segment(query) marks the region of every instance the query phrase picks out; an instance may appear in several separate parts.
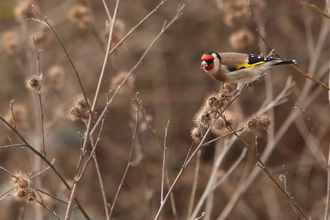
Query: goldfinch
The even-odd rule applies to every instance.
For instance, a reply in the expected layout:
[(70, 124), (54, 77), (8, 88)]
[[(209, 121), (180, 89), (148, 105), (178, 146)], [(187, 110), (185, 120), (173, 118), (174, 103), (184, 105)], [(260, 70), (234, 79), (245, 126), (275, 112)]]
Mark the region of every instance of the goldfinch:
[(285, 64), (296, 64), (296, 60), (283, 60), (278, 58), (266, 57), (250, 54), (239, 53), (231, 52), (223, 53), (209, 52), (204, 54), (201, 58), (201, 68), (212, 77), (216, 80), (222, 82), (237, 84), (237, 89), (239, 89), (245, 84), (252, 82), (260, 77), (265, 71), (273, 66)]

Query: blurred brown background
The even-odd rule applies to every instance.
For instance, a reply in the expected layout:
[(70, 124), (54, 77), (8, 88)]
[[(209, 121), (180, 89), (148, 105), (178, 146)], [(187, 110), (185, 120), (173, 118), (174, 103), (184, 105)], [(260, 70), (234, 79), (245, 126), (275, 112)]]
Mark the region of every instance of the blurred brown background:
[[(270, 52), (254, 30), (257, 26), (249, 14), (247, 1), (204, 0), (176, 1), (168, 0), (111, 55), (106, 69), (98, 103), (98, 113), (102, 112), (106, 100), (104, 95), (121, 81), (120, 73), (130, 71), (162, 27), (164, 21), (169, 22), (176, 13), (178, 5), (186, 4), (182, 15), (160, 38), (150, 51), (110, 106), (96, 154), (98, 159), (108, 203), (111, 205), (129, 158), (135, 118), (133, 100), (137, 91), (154, 134), (148, 127), (145, 118), (141, 118), (135, 153), (135, 157), (141, 161), (129, 170), (113, 213), (113, 219), (153, 219), (159, 207), (164, 129), (170, 119), (167, 141), (168, 149), (168, 171), (171, 183), (179, 171), (192, 142), (190, 135), (194, 115), (201, 105), (207, 93), (219, 90), (219, 84), (200, 69), (200, 58), (203, 53), (211, 51), (220, 52), (232, 51), (258, 54)], [(78, 71), (89, 100), (93, 100), (105, 53), (107, 16), (102, 1), (77, 0), (39, 1), (21, 1), (1, 0), (0, 5), (0, 33), (2, 40), (0, 44), (0, 115), (10, 119), (9, 103), (13, 99), (21, 120), (18, 129), (30, 144), (40, 149), (40, 110), (36, 94), (26, 89), (25, 82), (28, 76), (36, 73), (36, 58), (31, 37), (36, 39), (40, 55), (40, 64), (43, 77), (42, 99), (45, 109), (45, 137), (48, 160), (55, 158), (55, 165), (68, 181), (72, 181), (80, 155), (80, 137), (78, 132), (84, 133), (85, 127), (82, 122), (68, 120), (67, 115), (76, 98), (81, 92), (74, 72), (59, 43), (51, 31), (36, 21), (24, 21), (24, 14), (19, 14), (24, 4), (34, 4), (40, 14), (46, 17), (56, 31)], [(323, 218), (327, 181), (327, 173), (320, 154), (327, 155), (329, 143), (329, 120), (328, 93), (312, 82), (307, 97), (312, 99), (311, 103), (305, 106), (307, 98), (298, 104), (304, 106), (320, 143), (321, 152), (309, 131), (310, 127), (302, 114), (297, 118), (281, 138), (266, 164), (277, 181), (283, 166), (288, 170), (287, 187), (294, 199), (306, 213), (316, 219)], [(329, 70), (329, 36), (326, 31), (322, 45), (318, 37), (325, 27), (330, 28), (329, 19), (323, 27), (324, 18), (318, 13), (302, 5), (297, 0), (252, 0), (251, 7), (265, 40), (280, 56), (298, 61), (297, 67), (306, 72), (311, 71), (316, 78), (326, 83)], [(293, 219), (297, 216), (284, 196), (263, 173), (250, 186), (229, 215), (228, 219)], [(286, 119), (306, 84), (306, 79), (288, 66), (273, 68), (267, 76), (272, 88), (268, 89), (276, 96), (284, 86), (288, 76), (292, 76), (295, 83), (285, 103), (276, 107), (273, 113), (275, 134)], [(99, 185), (93, 162), (92, 161), (78, 188), (78, 198), (92, 219), (105, 219), (104, 209)], [(120, 39), (153, 9), (161, 1), (135, 0), (120, 2), (115, 40)], [(256, 159), (248, 152), (246, 157), (229, 178), (214, 191), (212, 213), (207, 213), (207, 219), (216, 219), (230, 200), (244, 168), (253, 169)], [(266, 98), (265, 76), (235, 101), (232, 110), (240, 123), (249, 115), (257, 111)], [(35, 158), (29, 150), (8, 148), (0, 150), (0, 165), (13, 173), (28, 171), (37, 173), (41, 170), (35, 167)], [(174, 196), (179, 219), (186, 218), (193, 177), (195, 160), (193, 160), (174, 189)], [(0, 200), (0, 219), (17, 219), (20, 208), (24, 206), (23, 219), (35, 219), (35, 206), (15, 201), (11, 196)], [(211, 145), (202, 149), (202, 159), (196, 197), (196, 202), (204, 190), (212, 168), (215, 146)], [(51, 170), (40, 176), (37, 187), (67, 201), (69, 194)], [(225, 172), (238, 157), (243, 145), (236, 141), (220, 168), (219, 175)], [(62, 220), (67, 206), (44, 196), (45, 201)], [(12, 138), (13, 143), (21, 143), (14, 133), (1, 127), (0, 138), (1, 146), (10, 144), (7, 134)], [(0, 176), (1, 194), (12, 188), (8, 174), (2, 172)], [(160, 219), (174, 219), (169, 200)], [(261, 153), (267, 142), (267, 133), (258, 137), (258, 149)], [(243, 138), (254, 147), (254, 134), (243, 133)], [(320, 0), (310, 1), (324, 11), (325, 2)], [(71, 219), (83, 219), (79, 211), (75, 210)], [(116, 1), (107, 1), (112, 16)], [(319, 44), (319, 53), (316, 61), (314, 47)], [(43, 219), (51, 219), (45, 210)], [(22, 158), (23, 167), (16, 153)], [(214, 135), (209, 135), (207, 139), (213, 139)]]

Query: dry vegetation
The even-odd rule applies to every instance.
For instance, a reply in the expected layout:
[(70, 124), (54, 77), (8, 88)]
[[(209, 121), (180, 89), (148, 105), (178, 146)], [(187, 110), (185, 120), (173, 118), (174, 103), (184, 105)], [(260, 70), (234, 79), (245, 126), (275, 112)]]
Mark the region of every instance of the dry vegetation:
[[(330, 19), (330, 2), (321, 0), (302, 2), (298, 0), (251, 0), (250, 4), (245, 0), (175, 0), (159, 1), (143, 0), (125, 1), (59, 0), (55, 1), (23, 0), (3, 0), (0, 4), (1, 53), (0, 126), (0, 190), (0, 219), (191, 219), (309, 219), (328, 219), (330, 194), (330, 168), (329, 139), (330, 133), (329, 94), (326, 87), (329, 83)], [(207, 51), (233, 51), (267, 55), (274, 48), (274, 55), (297, 60), (296, 69), (286, 66), (274, 68), (258, 81), (234, 94), (231, 85), (220, 85), (200, 69), (200, 56)], [(313, 81), (305, 77), (314, 77)]]

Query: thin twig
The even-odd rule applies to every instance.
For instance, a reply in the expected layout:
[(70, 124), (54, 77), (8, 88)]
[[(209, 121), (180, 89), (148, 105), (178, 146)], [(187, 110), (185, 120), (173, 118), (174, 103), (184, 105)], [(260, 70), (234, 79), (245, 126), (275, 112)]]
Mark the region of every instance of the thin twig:
[[(294, 65), (293, 64), (289, 64), (291, 65), (289, 66), (298, 72), (306, 78), (311, 80), (318, 84), (323, 88), (327, 90), (330, 90), (330, 87), (329, 87), (317, 79), (309, 75)], [(272, 47), (267, 43), (265, 39), (260, 33), (258, 30), (259, 29), (255, 29), (258, 35), (262, 40), (268, 48), (270, 50), (272, 50)], [(257, 23), (256, 19), (252, 13), (251, 7), (250, 6), (251, 0), (249, 0), (248, 7), (249, 7), (249, 11), (250, 15), (257, 26)], [(280, 58), (283, 58), (278, 54), (276, 53), (274, 54)]]
[[(49, 165), (48, 167), (44, 169), (38, 173), (32, 176), (30, 176), (31, 179), (35, 178), (37, 176), (41, 175), (46, 172), (50, 169)], [(54, 158), (51, 162), (51, 164), (54, 164), (55, 160)]]
[[(83, 166), (86, 152), (87, 148), (87, 143), (89, 139), (90, 136), (92, 136), (92, 120), (98, 99), (100, 88), (103, 79), (106, 63), (107, 65), (108, 57), (108, 51), (109, 51), (111, 47), (111, 43), (112, 39), (113, 29), (118, 10), (120, 0), (116, 0), (116, 5), (114, 10), (114, 14), (112, 24), (112, 28), (110, 29), (110, 33), (109, 35), (107, 48), (102, 68), (99, 79), (94, 98), (92, 107), (90, 110), (91, 113), (88, 122), (87, 127), (86, 136), (83, 143), (82, 149), (82, 153), (78, 163), (78, 167), (76, 173), (74, 177), (74, 181), (71, 192), (68, 206), (66, 211), (65, 220), (69, 220), (71, 215), (73, 204), (73, 202), (77, 192), (78, 183), (79, 183), (83, 175)], [(103, 119), (103, 114), (102, 117), (100, 115), (99, 119)], [(103, 111), (107, 111), (106, 107)]]
[[(216, 142), (216, 141), (221, 139), (225, 136), (229, 136), (230, 134), (231, 133), (227, 134), (223, 136), (218, 137), (211, 140), (202, 144), (202, 148), (204, 146), (206, 146), (214, 142)], [(244, 130), (245, 129), (247, 128), (244, 126), (243, 127), (236, 130), (236, 132), (240, 132)]]
[[(95, 169), (96, 169), (99, 182), (101, 190), (102, 197), (104, 205), (104, 207), (106, 215), (106, 218), (107, 220), (109, 216), (107, 204), (105, 191), (104, 188), (103, 182), (101, 174), (99, 167), (98, 161), (96, 155), (94, 151), (95, 151), (97, 143), (94, 146), (92, 139), (93, 138), (90, 138), (92, 145), (93, 149), (93, 153), (91, 153), (95, 165)], [(86, 166), (87, 168), (87, 165)]]
[(133, 157), (135, 145), (135, 142), (138, 130), (139, 120), (139, 109), (141, 102), (138, 98), (137, 96), (134, 100), (137, 108), (136, 109), (136, 117), (134, 133), (132, 139), (132, 144), (128, 162), (125, 170), (121, 181), (118, 188), (113, 202), (111, 206), (109, 214), (109, 219), (107, 220), (110, 220), (114, 208), (119, 194), (120, 192), (128, 171), (133, 161)]
[(188, 210), (187, 219), (191, 216), (194, 204), (194, 202), (197, 186), (199, 174), (200, 163), (201, 159), (201, 152), (203, 151), (198, 151), (196, 159), (196, 165), (195, 167), (194, 178), (191, 193), (189, 203)]
[(312, 134), (318, 147), (322, 157), (323, 161), (326, 166), (327, 163), (325, 157), (323, 153), (323, 151), (321, 147), (320, 142), (318, 138), (314, 127), (310, 117), (307, 115), (306, 111), (302, 109), (300, 105), (297, 103), (295, 103), (295, 107), (299, 109), (302, 113), (303, 114), (307, 121), (307, 126)]
[(98, 82), (94, 98), (92, 108), (92, 110), (94, 110), (96, 106), (100, 92), (101, 84), (103, 81), (104, 74), (106, 65), (107, 65), (109, 54), (109, 52), (111, 48), (111, 44), (113, 36), (114, 26), (116, 21), (119, 4), (120, 0), (117, 0), (114, 12), (113, 19), (111, 23), (110, 31), (108, 40), (107, 49), (105, 55), (104, 60)]
[(328, 220), (329, 218), (329, 213), (330, 197), (330, 144), (329, 146), (328, 153), (327, 170), (327, 188), (326, 192), (327, 192), (325, 208), (324, 220)]
[(106, 2), (105, 0), (102, 0), (102, 2), (106, 11), (108, 18), (111, 23), (112, 20), (111, 15)]
[[(82, 83), (78, 72), (73, 62), (68, 54), (68, 53), (65, 48), (61, 40), (55, 30), (50, 24), (47, 19), (47, 17), (43, 18), (42, 17), (37, 11), (34, 7), (33, 8), (35, 12), (40, 18), (40, 19), (31, 18), (27, 18), (27, 20), (31, 20), (39, 22), (45, 25), (51, 29), (61, 46), (65, 54), (65, 55), (68, 59), (74, 71), (80, 86), (80, 88), (83, 94), (85, 101), (87, 104), (89, 111), (92, 112), (91, 109), (91, 108), (88, 102), (86, 94), (82, 85)], [(41, 19), (43, 20), (40, 20)]]
[[(214, 160), (211, 173), (207, 184), (202, 195), (201, 196), (198, 202), (194, 208), (194, 212), (192, 214), (188, 219), (192, 220), (196, 217), (204, 203), (210, 193), (213, 192), (216, 187), (218, 175), (218, 171), (221, 164), (227, 153), (230, 149), (232, 145), (234, 139), (232, 137), (229, 141), (227, 138), (225, 143), (218, 143), (221, 144), (222, 148), (215, 160)], [(230, 173), (228, 170), (227, 174), (229, 175)], [(232, 165), (232, 169), (235, 169)], [(226, 178), (228, 177), (224, 177), (222, 178)]]
[[(281, 126), (278, 130), (276, 134), (273, 142), (267, 144), (264, 150), (261, 158), (265, 161), (268, 159), (271, 153), (276, 145), (286, 132), (292, 123), (298, 115), (298, 111), (293, 109), (288, 116), (284, 121)], [(237, 202), (240, 197), (246, 190), (256, 178), (260, 173), (261, 169), (257, 168), (254, 168), (247, 179), (241, 184), (237, 188), (235, 192), (235, 197), (233, 196), (229, 202), (230, 206), (229, 208), (228, 204), (225, 209), (227, 213), (221, 217), (226, 218), (233, 207), (233, 203), (237, 203)], [(308, 73), (312, 74), (314, 72), (317, 65), (316, 64), (320, 55), (321, 49), (324, 45), (325, 39), (325, 35), (326, 37), (328, 31), (327, 28), (323, 28), (324, 24), (322, 24), (320, 31), (319, 38), (316, 44), (317, 44), (315, 48), (310, 57), (311, 57)], [(306, 108), (313, 100), (306, 100), (307, 94), (310, 92), (312, 84), (311, 81), (306, 80), (305, 84), (301, 90), (298, 99), (298, 103), (304, 102), (303, 108)], [(266, 45), (268, 45), (266, 41), (264, 41)]]
[(329, 15), (325, 13), (315, 5), (314, 4), (310, 4), (300, 0), (297, 1), (301, 2), (299, 3), (310, 8), (316, 11), (324, 17), (328, 18), (329, 20), (330, 18), (330, 16)]
[(109, 55), (113, 53), (123, 42), (124, 41), (131, 35), (131, 33), (145, 21), (155, 12), (157, 11), (160, 6), (164, 4), (167, 0), (161, 0), (161, 1), (149, 14), (145, 17), (134, 27), (119, 41), (109, 53)]
[[(94, 145), (93, 140), (94, 139), (90, 138), (92, 148), (92, 152), (90, 153), (90, 157), (87, 159), (84, 171), (83, 171), (84, 173), (86, 169), (92, 156), (95, 164), (95, 166), (97, 173), (100, 186), (101, 190), (102, 196), (103, 201), (106, 215), (106, 219), (110, 218), (109, 217), (108, 207), (107, 204), (105, 192), (102, 179), (101, 174), (96, 156), (95, 151), (101, 136), (104, 126), (104, 125), (106, 114), (105, 114), (103, 119), (102, 122), (97, 139)], [(106, 100), (108, 100), (109, 95), (111, 91), (111, 89), (107, 95), (106, 93)]]
[[(170, 202), (173, 214), (173, 220), (178, 220), (178, 216), (176, 206), (174, 197), (174, 193), (172, 191), (170, 194)], [(168, 172), (167, 165), (166, 163), (165, 176), (165, 178), (166, 184), (168, 188), (171, 186)]]
[(13, 126), (16, 130), (17, 127), (16, 126), (16, 121), (14, 111), (14, 100), (13, 98), (10, 102), (10, 107), (12, 115), (13, 121)]
[(59, 198), (44, 191), (40, 189), (37, 189), (37, 191), (50, 197), (62, 203), (67, 204), (69, 203)]
[[(43, 155), (29, 144), (16, 129), (12, 126), (1, 116), (0, 115), (0, 120), (2, 120), (25, 144), (25, 148), (26, 147), (30, 150), (36, 155), (42, 159), (54, 172), (60, 179), (64, 184), (69, 191), (71, 190), (71, 189), (69, 185), (64, 178), (57, 170), (55, 166)], [(77, 198), (76, 197), (75, 201), (77, 204), (78, 208), (84, 216), (85, 218), (89, 220), (90, 219), (88, 215), (83, 208), (79, 202)]]
[(27, 145), (25, 144), (11, 144), (9, 145), (1, 146), (0, 149), (10, 148), (15, 147), (24, 147)]
[[(193, 153), (189, 156), (189, 152), (188, 151), (187, 157), (184, 162), (182, 166), (180, 171), (173, 182), (166, 195), (164, 198), (163, 202), (159, 208), (157, 213), (154, 219), (155, 220), (157, 220), (158, 219), (163, 208), (169, 196), (169, 195), (172, 191), (174, 187), (182, 175), (186, 167), (194, 156), (195, 156), (196, 152), (201, 149), (203, 141), (205, 140), (206, 136), (207, 135), (205, 135), (198, 146), (196, 148)], [(222, 138), (227, 137), (227, 136), (232, 134), (235, 132), (231, 132), (223, 136), (220, 137)], [(212, 126), (211, 125), (206, 133), (206, 134), (211, 130)]]
[(10, 196), (10, 193), (15, 189), (13, 188), (7, 191), (1, 195), (0, 196), (0, 201), (4, 199), (8, 196)]
[(54, 213), (56, 212), (53, 212), (50, 210), (49, 209), (44, 203), (39, 201), (35, 199), (34, 201), (41, 205), (41, 206), (47, 210), (51, 218), (54, 219), (54, 217), (59, 220), (61, 219)]
[(204, 212), (202, 212), (200, 217), (198, 217), (194, 220), (199, 220), (206, 216), (206, 213)]
[[(111, 104), (113, 100), (116, 96), (119, 91), (127, 80), (135, 70), (141, 63), (151, 48), (165, 31), (181, 16), (184, 5), (181, 6), (180, 5), (176, 14), (172, 20), (166, 25), (166, 22), (163, 26), (161, 30), (151, 43), (134, 66), (123, 80), (118, 86), (112, 96), (107, 103), (107, 105), (104, 109), (100, 115), (98, 119), (94, 125), (94, 128), (91, 130), (94, 131), (97, 126), (100, 122), (103, 116), (106, 112), (106, 108)], [(91, 136), (93, 133), (94, 132), (91, 132)]]
[(17, 179), (19, 179), (19, 178), (7, 170), (1, 166), (0, 167), (1, 171), (2, 170), (11, 176)]
[[(163, 202), (159, 208), (155, 217), (154, 220), (156, 220), (158, 219), (168, 197), (172, 191), (174, 187), (180, 178), (184, 171), (186, 167), (194, 156), (200, 150), (203, 145), (203, 141), (204, 142), (207, 135), (211, 130), (213, 126), (221, 115), (219, 115), (215, 120), (212, 125), (208, 128), (199, 144), (196, 148), (192, 153), (190, 156), (190, 149), (189, 152), (188, 151), (187, 156), (183, 164), (181, 169), (177, 175), (177, 176), (173, 182), (166, 195)], [(242, 87), (235, 96), (236, 97), (232, 98), (228, 105), (223, 108), (222, 113), (245, 91), (252, 83), (251, 84), (247, 84)], [(217, 140), (221, 139), (230, 135), (234, 133), (235, 132), (231, 132), (227, 134), (217, 138)]]
[(161, 199), (160, 204), (162, 204), (164, 196), (164, 187), (165, 171), (166, 158), (167, 146), (167, 142), (166, 144), (167, 139), (167, 135), (170, 122), (169, 120), (165, 129), (164, 139), (163, 154), (162, 170), (161, 187), (161, 197), (160, 197)]
[[(301, 214), (306, 220), (309, 220), (309, 218), (303, 211), (296, 203), (288, 193), (281, 187), (271, 175), (265, 165), (260, 158), (258, 153), (254, 152), (250, 146), (235, 132), (234, 133), (234, 134), (255, 157), (258, 161), (257, 164), (272, 181), (288, 199)], [(230, 130), (232, 130), (233, 129), (228, 126), (226, 127)]]
[[(46, 156), (45, 142), (44, 125), (44, 111), (42, 103), (41, 93), (39, 92), (36, 94), (38, 95), (38, 99), (40, 108), (40, 113), (41, 131), (41, 150), (44, 156)], [(37, 72), (38, 76), (42, 79), (42, 75), (40, 67), (40, 53), (37, 49), (36, 43), (34, 38), (33, 38), (35, 54), (36, 54)]]

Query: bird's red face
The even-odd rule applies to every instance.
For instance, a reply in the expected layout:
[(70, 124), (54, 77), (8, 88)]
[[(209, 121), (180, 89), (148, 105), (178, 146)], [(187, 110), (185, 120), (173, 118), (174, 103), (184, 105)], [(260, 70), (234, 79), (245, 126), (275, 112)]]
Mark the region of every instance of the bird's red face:
[(212, 54), (208, 53), (204, 54), (201, 58), (201, 66), (204, 70), (208, 71), (213, 69), (214, 67), (214, 56)]

